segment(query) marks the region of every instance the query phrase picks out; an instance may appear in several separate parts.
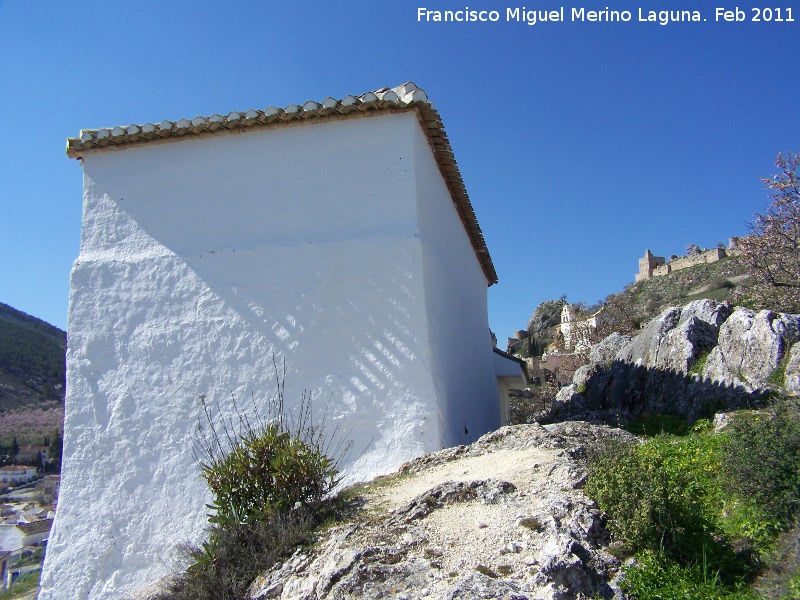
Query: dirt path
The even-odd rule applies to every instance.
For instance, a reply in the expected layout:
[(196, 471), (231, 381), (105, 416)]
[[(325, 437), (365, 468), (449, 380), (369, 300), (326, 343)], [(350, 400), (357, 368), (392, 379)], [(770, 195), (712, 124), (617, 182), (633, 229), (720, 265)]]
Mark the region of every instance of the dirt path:
[(367, 497), (378, 505), (386, 505), (389, 510), (400, 507), (426, 491), (446, 482), (466, 482), (478, 480), (495, 479), (511, 482), (519, 489), (542, 483), (534, 480), (541, 476), (546, 467), (556, 464), (556, 451), (527, 448), (528, 449), (506, 451), (500, 450), (486, 454), (457, 460), (433, 467), (425, 471), (399, 478), (396, 483), (367, 492)]

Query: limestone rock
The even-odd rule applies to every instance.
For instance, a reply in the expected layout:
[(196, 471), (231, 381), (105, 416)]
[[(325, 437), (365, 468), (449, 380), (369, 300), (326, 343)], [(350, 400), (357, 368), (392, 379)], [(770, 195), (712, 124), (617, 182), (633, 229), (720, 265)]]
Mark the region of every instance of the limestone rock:
[(643, 367), (653, 367), (658, 361), (659, 351), (666, 340), (667, 334), (676, 327), (680, 318), (681, 308), (673, 307), (668, 309), (646, 324), (641, 333), (617, 353), (616, 361)]
[(607, 369), (611, 368), (614, 360), (621, 349), (631, 342), (632, 338), (629, 336), (621, 334), (617, 332), (613, 332), (597, 344), (593, 346), (590, 351), (590, 364), (592, 368)]
[(733, 421), (733, 413), (725, 412), (719, 412), (714, 414), (713, 423), (714, 431), (718, 433), (723, 431), (729, 427)]
[(551, 406), (550, 413), (551, 418), (556, 418), (560, 416), (572, 415), (576, 415), (586, 411), (588, 407), (585, 397), (578, 391), (578, 386), (574, 383), (560, 389), (555, 398)]
[(616, 359), (637, 366), (665, 370), (686, 374), (700, 355), (711, 350), (716, 345), (721, 325), (732, 311), (728, 303), (705, 299), (692, 302), (682, 308), (676, 307), (669, 308), (647, 324), (641, 334), (619, 352)]
[(585, 389), (587, 383), (594, 371), (592, 365), (583, 365), (577, 369), (573, 377), (573, 384), (577, 390)]
[(800, 337), (800, 316), (790, 315), (764, 310), (757, 313), (748, 309), (737, 307), (720, 328), (718, 344), (710, 353), (703, 372), (704, 377), (728, 385), (739, 386), (748, 391), (755, 391), (767, 387), (770, 375), (779, 365), (792, 346)]
[[(619, 349), (609, 369), (594, 368), (588, 373), (582, 372), (576, 383), (584, 388), (578, 403), (565, 395), (577, 389), (563, 390), (554, 407), (563, 418), (571, 405), (590, 413), (616, 410), (628, 413), (647, 412), (676, 414), (692, 418), (713, 414), (716, 410), (740, 408), (758, 402), (763, 391), (776, 383), (769, 376), (782, 364), (786, 370), (784, 390), (796, 394), (800, 388), (800, 350), (793, 349), (800, 338), (800, 316), (764, 311), (758, 313), (742, 308), (733, 308), (726, 302), (699, 300), (686, 305), (667, 309), (646, 325), (642, 333)], [(695, 366), (705, 358), (702, 374), (694, 373)]]
[(680, 323), (693, 317), (708, 324), (713, 328), (718, 331), (723, 322), (729, 317), (733, 310), (731, 304), (725, 301), (721, 302), (709, 299), (701, 299), (689, 303), (683, 307), (681, 314)]
[(800, 343), (795, 343), (792, 347), (789, 353), (788, 361), (786, 365), (784, 389), (787, 392), (794, 395), (800, 394)]
[(634, 442), (636, 438), (620, 430), (577, 421), (546, 426), (535, 424), (500, 428), (470, 445), (429, 454), (405, 465), (396, 475), (367, 484), (361, 495), (363, 518), (325, 531), (315, 545), (297, 551), (291, 558), (266, 570), (250, 587), (250, 599), (314, 600), (398, 598), (465, 599), (489, 598), (538, 599), (564, 599), (612, 595), (609, 585), (621, 564), (605, 550), (610, 540), (601, 512), (580, 491), (587, 475), (580, 459), (584, 446), (609, 437)]

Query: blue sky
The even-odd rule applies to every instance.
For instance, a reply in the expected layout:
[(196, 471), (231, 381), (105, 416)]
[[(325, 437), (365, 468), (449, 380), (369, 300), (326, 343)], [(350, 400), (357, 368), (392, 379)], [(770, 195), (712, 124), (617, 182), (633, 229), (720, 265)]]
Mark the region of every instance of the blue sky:
[[(773, 159), (779, 151), (800, 151), (800, 80), (796, 72), (800, 49), (800, 4), (795, 0), (771, 0), (785, 20), (791, 8), (794, 22), (752, 22), (752, 1), (716, 5), (709, 0), (532, 1), (527, 9), (565, 10), (566, 21), (530, 25), (505, 21), (506, 9), (525, 6), (508, 2), (378, 2), (168, 2), (136, 1), (31, 2), (0, 0), (0, 93), (2, 152), (0, 163), (0, 301), (66, 329), (70, 269), (79, 249), (82, 175), (79, 165), (64, 155), (65, 140), (82, 129), (157, 121), (346, 96), (412, 80), (425, 90), (441, 114), (500, 279), (489, 291), (490, 325), (501, 340), (523, 326), (539, 302), (566, 294), (571, 301), (595, 302), (631, 282), (646, 247), (658, 255), (682, 254), (689, 243), (710, 247), (746, 231), (746, 223), (769, 202), (758, 178), (775, 173)], [(497, 23), (429, 23), (417, 21), (417, 9), (462, 10), (498, 10), (502, 18)], [(649, 10), (697, 10), (706, 22), (660, 24), (637, 21), (639, 8), (645, 16)], [(631, 22), (571, 22), (571, 8), (631, 10)], [(714, 9), (739, 5), (745, 22), (716, 22)]]

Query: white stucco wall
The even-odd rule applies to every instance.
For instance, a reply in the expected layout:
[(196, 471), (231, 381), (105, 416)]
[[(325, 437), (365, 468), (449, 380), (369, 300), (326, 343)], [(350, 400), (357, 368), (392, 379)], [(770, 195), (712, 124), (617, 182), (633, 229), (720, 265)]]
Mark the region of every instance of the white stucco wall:
[[(225, 412), (231, 408), (231, 395), (246, 401), (269, 397), (274, 391), (272, 356), (287, 359), (286, 403), (298, 402), (303, 390), (312, 391), (318, 418), (330, 398), (329, 419), (349, 429), (354, 445), (348, 466), (350, 479), (363, 479), (392, 470), (411, 457), (457, 442), (466, 422), (470, 439), (494, 424), (483, 407), (484, 388), (494, 386), (493, 371), (482, 384), (483, 350), (462, 361), (442, 357), (442, 351), (463, 353), (475, 341), (491, 355), (486, 314), (486, 283), (467, 239), (442, 189), (443, 184), (413, 112), (135, 147), (87, 155), (84, 166), (84, 221), (80, 254), (73, 267), (70, 299), (64, 456), (60, 502), (42, 578), (41, 600), (68, 598), (115, 598), (169, 573), (176, 542), (201, 539), (210, 498), (191, 453), (192, 436), (201, 410), (196, 398), (202, 394)], [(441, 406), (446, 401), (462, 403), (455, 410)], [(453, 294), (464, 294), (463, 307)]]
[(528, 383), (521, 364), (494, 352), (493, 357), (494, 368), (497, 379), (497, 390), (499, 395), (501, 419), (501, 425), (505, 426), (510, 424), (510, 401), (509, 390), (513, 388), (519, 389), (525, 387)]
[(19, 550), (23, 547), (24, 533), (14, 525), (10, 524), (0, 524), (0, 552), (8, 550), (13, 551)]
[(438, 397), (444, 400), (440, 423), (443, 446), (467, 444), (500, 425), (500, 410), (495, 377), (491, 335), (488, 322), (487, 294), (488, 284), (437, 164), (432, 159), (427, 139), (421, 129), (416, 129), (414, 138), (417, 203), (423, 252), (424, 285), (432, 367)]

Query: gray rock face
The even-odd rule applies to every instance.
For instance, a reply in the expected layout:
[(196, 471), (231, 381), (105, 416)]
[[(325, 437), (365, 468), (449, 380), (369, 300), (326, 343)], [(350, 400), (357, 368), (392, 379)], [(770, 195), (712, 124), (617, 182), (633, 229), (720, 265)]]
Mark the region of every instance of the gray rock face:
[(673, 307), (666, 310), (646, 325), (641, 334), (620, 349), (610, 370), (598, 374), (587, 383), (586, 395), (590, 407), (596, 410), (614, 408), (632, 412), (647, 411), (657, 413), (664, 412), (694, 416), (703, 412), (710, 398), (728, 394), (710, 388), (707, 395), (690, 375), (690, 371), (699, 358), (716, 346), (720, 325), (732, 310), (728, 303), (705, 300), (691, 302), (683, 308)]
[(800, 394), (800, 342), (796, 342), (791, 349), (786, 367), (784, 390), (790, 394), (796, 395)]
[(723, 322), (729, 317), (734, 308), (727, 302), (720, 302), (708, 299), (701, 299), (689, 303), (683, 307), (681, 314), (680, 322), (683, 322), (693, 317), (708, 324), (718, 331)]
[(603, 369), (610, 369), (620, 350), (632, 341), (632, 337), (621, 334), (617, 332), (613, 332), (597, 344), (593, 346), (590, 351), (590, 367), (596, 370)]
[(692, 302), (681, 308), (677, 307), (669, 308), (647, 324), (640, 335), (618, 352), (616, 359), (629, 364), (642, 367), (673, 371), (678, 373), (687, 374), (700, 355), (711, 350), (716, 345), (721, 325), (732, 311), (728, 302), (720, 302), (706, 299)]
[[(709, 355), (702, 375), (706, 378), (726, 384), (739, 386), (749, 391), (753, 391), (767, 387), (769, 378), (800, 337), (800, 317), (767, 311), (756, 312), (738, 307), (720, 328), (718, 345)], [(796, 369), (792, 370), (786, 370), (793, 374)]]
[[(592, 351), (593, 360), (588, 369), (577, 372), (573, 386), (561, 390), (554, 404), (554, 415), (564, 418), (574, 408), (582, 418), (587, 418), (585, 412), (609, 411), (669, 413), (694, 418), (711, 415), (717, 410), (735, 408), (753, 404), (767, 388), (783, 385), (784, 392), (800, 394), (800, 316), (764, 311), (758, 313), (742, 308), (733, 309), (726, 301), (698, 300), (681, 307), (670, 307), (646, 325), (640, 335), (621, 346), (608, 368), (608, 350), (612, 345), (608, 338)], [(778, 367), (785, 367), (785, 378), (782, 384), (773, 374)], [(697, 373), (701, 359), (705, 361), (701, 373)]]
[(557, 419), (563, 416), (576, 415), (584, 413), (588, 410), (588, 404), (585, 397), (580, 393), (577, 385), (574, 383), (560, 389), (557, 394), (551, 405), (550, 412), (551, 419)]
[(585, 389), (586, 385), (588, 381), (591, 376), (596, 370), (592, 365), (583, 365), (577, 369), (573, 377), (572, 383), (577, 390)]
[(252, 583), (249, 594), (252, 599), (276, 598), (301, 600), (383, 598), (475, 599), (479, 598), (562, 599), (614, 595), (609, 583), (621, 564), (605, 550), (609, 540), (601, 514), (581, 491), (587, 475), (579, 459), (586, 444), (608, 438), (635, 441), (627, 432), (573, 421), (545, 427), (536, 424), (506, 427), (487, 435), (473, 445), (447, 449), (412, 461), (393, 477), (380, 479), (364, 488), (362, 518), (326, 531), (314, 546), (298, 550), (290, 559), (269, 569)]
[(674, 307), (668, 309), (646, 324), (641, 333), (618, 352), (615, 360), (638, 366), (648, 367), (653, 366), (659, 362), (659, 353), (667, 338), (667, 334), (677, 326), (681, 312), (680, 308)]

